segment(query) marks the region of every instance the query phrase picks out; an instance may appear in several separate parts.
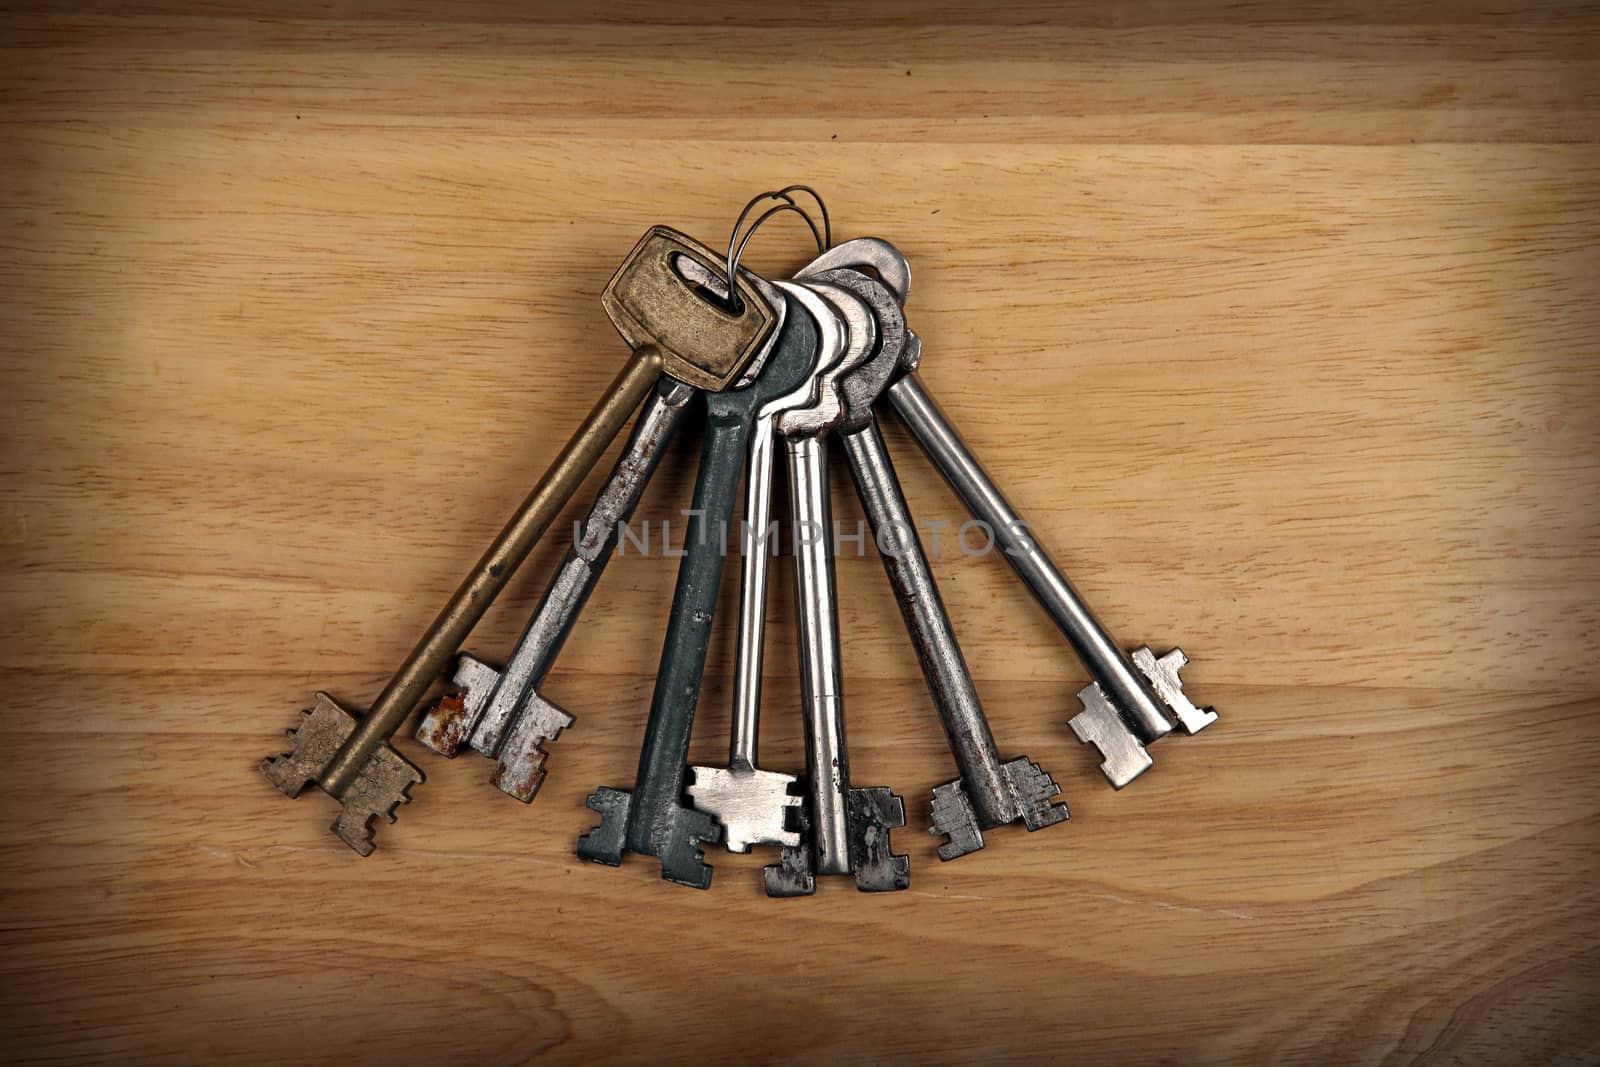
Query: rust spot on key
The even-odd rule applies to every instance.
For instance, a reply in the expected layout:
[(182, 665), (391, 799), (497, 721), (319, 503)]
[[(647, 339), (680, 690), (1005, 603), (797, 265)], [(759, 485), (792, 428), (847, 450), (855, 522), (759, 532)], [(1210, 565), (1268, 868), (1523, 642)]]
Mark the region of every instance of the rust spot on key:
[(425, 715), (416, 738), (435, 751), (448, 756), (457, 753), (464, 739), (466, 724), (466, 706), (463, 693), (448, 693), (440, 698), (434, 707)]
[(491, 776), (491, 784), (524, 803), (531, 802), (545, 777), (543, 766), (544, 758), (541, 753), (529, 759), (516, 761), (512, 764), (501, 762)]

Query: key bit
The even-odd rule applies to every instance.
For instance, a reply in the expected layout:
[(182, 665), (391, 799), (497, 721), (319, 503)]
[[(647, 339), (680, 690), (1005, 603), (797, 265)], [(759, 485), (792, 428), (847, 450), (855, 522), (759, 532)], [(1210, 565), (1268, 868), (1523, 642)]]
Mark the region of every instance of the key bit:
[(885, 787), (851, 788), (848, 795), (848, 807), (852, 832), (850, 836), (850, 860), (859, 890), (871, 892), (903, 890), (909, 886), (909, 856), (892, 853), (890, 830), (905, 826), (903, 801)]
[(974, 807), (967, 786), (961, 778), (933, 788), (931, 834), (949, 839), (937, 849), (941, 860), (950, 860), (982, 849), (985, 845), (981, 830), (1020, 820), (1028, 831), (1033, 831), (1069, 820), (1069, 811), (1066, 805), (1051, 802), (1062, 793), (1060, 786), (1041, 768), (1025, 756), (999, 765), (999, 776), (1004, 789), (1002, 822), (982, 819)]
[(1190, 662), (1181, 649), (1175, 648), (1158, 659), (1148, 647), (1141, 647), (1132, 653), (1133, 662), (1145, 675), (1152, 687), (1175, 716), (1188, 734), (1193, 735), (1217, 720), (1218, 716), (1211, 708), (1197, 708), (1184, 693), (1179, 671)]
[(1051, 802), (1061, 793), (1061, 788), (1041, 767), (1025, 757), (1020, 757), (1002, 765), (1002, 770), (1008, 789), (1026, 829), (1032, 831), (1067, 820), (1070, 816), (1066, 805)]
[(747, 853), (755, 845), (797, 846), (801, 840), (793, 817), (802, 804), (802, 797), (792, 792), (798, 780), (794, 775), (758, 769), (747, 764), (724, 767), (697, 766), (692, 768), (694, 779), (687, 790), (696, 808), (714, 816), (725, 829), (724, 843), (730, 852)]
[[(716, 844), (722, 837), (722, 826), (709, 814), (673, 803), (660, 808), (664, 821), (649, 828), (648, 832), (661, 862), (663, 879), (694, 888), (709, 889), (714, 869), (704, 861), (703, 844)], [(620, 866), (625, 851), (644, 851), (629, 844), (633, 811), (633, 793), (608, 787), (600, 787), (586, 799), (586, 806), (602, 816), (599, 825), (580, 836), (576, 852), (584, 859), (614, 867)]]
[[(865, 892), (882, 892), (903, 890), (909, 887), (909, 855), (892, 853), (892, 830), (905, 827), (903, 802), (886, 787), (849, 788), (845, 793), (847, 861), (841, 870), (854, 876), (858, 890)], [(811, 895), (815, 892), (816, 864), (813, 848), (804, 842), (796, 847), (786, 847), (781, 850), (779, 863), (764, 867), (765, 891), (771, 897), (791, 897)], [(801, 816), (802, 836), (809, 832), (806, 820)]]
[(933, 788), (930, 833), (935, 836), (946, 836), (948, 841), (938, 847), (938, 854), (941, 860), (949, 860), (983, 849), (985, 844), (977, 818), (960, 778)]
[(800, 845), (781, 848), (780, 863), (764, 866), (763, 871), (765, 892), (768, 896), (778, 898), (809, 896), (815, 893), (815, 878), (811, 862), (811, 853), (808, 847)]
[(500, 672), (472, 655), (463, 653), (458, 657), (457, 668), (452, 679), (454, 690), (439, 699), (423, 717), (416, 734), (417, 739), (432, 750), (452, 759), (470, 736), (473, 725), (478, 722), (500, 679)]
[(1084, 687), (1078, 694), (1084, 710), (1070, 719), (1068, 725), (1081, 743), (1093, 743), (1102, 755), (1101, 771), (1114, 787), (1121, 789), (1153, 766), (1153, 761), (1144, 747), (1132, 733), (1097, 682)]
[(500, 749), (497, 766), (490, 778), (491, 783), (507, 794), (525, 803), (531, 802), (544, 778), (544, 764), (547, 754), (542, 747), (543, 743), (555, 741), (560, 733), (575, 721), (573, 716), (535, 691), (526, 694), (518, 717)]
[[(352, 783), (341, 796), (340, 814), (329, 828), (363, 857), (374, 851), (374, 822), (380, 815), (393, 823), (398, 805), (408, 802), (410, 787), (425, 780), (422, 771), (385, 743), (373, 751)], [(292, 751), (263, 761), (260, 770), (280, 791), (293, 798), (315, 781), (356, 728), (357, 719), (325, 693), (318, 692), (316, 706), (302, 713), (301, 725), (287, 732), (293, 743)]]
[[(1151, 756), (1097, 681), (1081, 689), (1078, 695), (1084, 709), (1069, 720), (1069, 726), (1080, 742), (1094, 744), (1102, 756), (1101, 770), (1114, 787), (1121, 789), (1154, 765)], [(1209, 708), (1196, 708), (1184, 693), (1178, 671), (1189, 662), (1181, 649), (1174, 649), (1158, 659), (1147, 646), (1132, 652), (1131, 660), (1148, 680), (1151, 687), (1191, 736), (1216, 720), (1217, 714)]]

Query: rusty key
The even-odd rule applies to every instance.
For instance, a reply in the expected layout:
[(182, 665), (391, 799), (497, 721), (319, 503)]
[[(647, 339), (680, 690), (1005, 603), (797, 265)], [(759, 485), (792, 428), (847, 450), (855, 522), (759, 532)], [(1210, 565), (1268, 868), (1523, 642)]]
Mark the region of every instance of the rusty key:
[(364, 716), (358, 717), (322, 692), (292, 734), (293, 750), (262, 762), (264, 776), (291, 798), (313, 782), (342, 804), (332, 830), (354, 850), (364, 856), (373, 852), (376, 817), (395, 818), (394, 810), (425, 775), (388, 743), (396, 732), (628, 419), (663, 375), (712, 393), (730, 387), (771, 352), (777, 313), (752, 285), (740, 278), (737, 311), (686, 282), (678, 260), (689, 260), (714, 273), (719, 256), (689, 237), (666, 227), (654, 227), (645, 234), (612, 278), (602, 296), (603, 307), (634, 353), (608, 390), (434, 620)]

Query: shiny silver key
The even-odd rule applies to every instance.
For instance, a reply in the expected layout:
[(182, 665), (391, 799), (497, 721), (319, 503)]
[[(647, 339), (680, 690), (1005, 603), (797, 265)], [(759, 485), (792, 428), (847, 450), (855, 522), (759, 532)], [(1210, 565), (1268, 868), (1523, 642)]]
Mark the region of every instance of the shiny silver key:
[[(891, 830), (904, 825), (904, 803), (886, 787), (852, 787), (846, 743), (826, 443), (826, 437), (844, 418), (845, 408), (838, 386), (839, 378), (866, 360), (873, 350), (858, 344), (858, 358), (840, 361), (840, 372), (824, 379), (824, 387), (834, 392), (833, 403), (819, 402), (817, 408), (788, 413), (778, 420), (788, 462), (791, 504), (796, 529), (794, 555), (807, 758), (807, 838), (799, 847), (785, 848), (779, 864), (766, 868), (767, 893), (787, 897), (813, 892), (817, 875), (853, 875), (861, 891), (903, 890), (909, 883), (909, 858), (891, 851)], [(869, 309), (850, 293), (821, 286), (817, 292), (799, 283), (777, 283), (817, 318), (871, 316)]]

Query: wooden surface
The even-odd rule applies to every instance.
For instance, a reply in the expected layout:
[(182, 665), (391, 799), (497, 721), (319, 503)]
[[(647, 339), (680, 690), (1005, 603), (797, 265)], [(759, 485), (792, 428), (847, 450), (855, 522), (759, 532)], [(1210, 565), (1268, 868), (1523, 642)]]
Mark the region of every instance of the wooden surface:
[[(133, 6), (21, 4), (4, 15), (1, 599), (6, 686), (3, 999), (10, 1055), (60, 1062), (473, 1062), (636, 1060), (1580, 1063), (1600, 1058), (1595, 816), (1600, 808), (1600, 358), (1600, 13), (1572, 6), (1150, 3), (1124, 7), (902, 3), (788, 9), (631, 3), (599, 17), (582, 4)], [(642, 229), (660, 220), (719, 243), (746, 196), (797, 179), (826, 193), (841, 236), (884, 235), (915, 264), (910, 320), (925, 340), (925, 379), (1120, 639), (1189, 650), (1189, 691), (1223, 715), (1206, 735), (1160, 741), (1149, 776), (1113, 794), (1065, 726), (1085, 671), (1001, 562), (944, 550), (935, 566), (1003, 751), (1037, 759), (1065, 785), (1072, 821), (1034, 835), (1001, 829), (982, 853), (940, 865), (926, 802), (953, 769), (876, 558), (839, 561), (854, 777), (907, 798), (911, 891), (874, 897), (831, 882), (806, 901), (765, 899), (756, 856), (718, 856), (710, 893), (663, 884), (647, 859), (606, 870), (573, 857), (594, 785), (630, 785), (676, 560), (632, 553), (615, 561), (548, 687), (576, 716), (530, 809), (498, 795), (477, 755), (447, 763), (402, 741), (430, 776), (366, 861), (332, 838), (328, 797), (282, 798), (255, 771), (317, 688), (368, 701), (624, 357), (597, 294)], [(764, 759), (799, 766), (791, 610), (775, 596)], [(564, 545), (540, 547), (469, 645), (503, 657)], [(705, 762), (723, 755), (731, 672), (731, 580), (693, 750)], [(966, 518), (897, 425), (888, 440), (919, 518)], [(686, 504), (695, 460), (692, 432), (650, 490), (641, 512), (658, 521)], [(803, 231), (787, 222), (755, 240), (749, 263), (778, 274), (808, 258)], [(846, 524), (861, 516), (840, 475), (835, 509)]]

